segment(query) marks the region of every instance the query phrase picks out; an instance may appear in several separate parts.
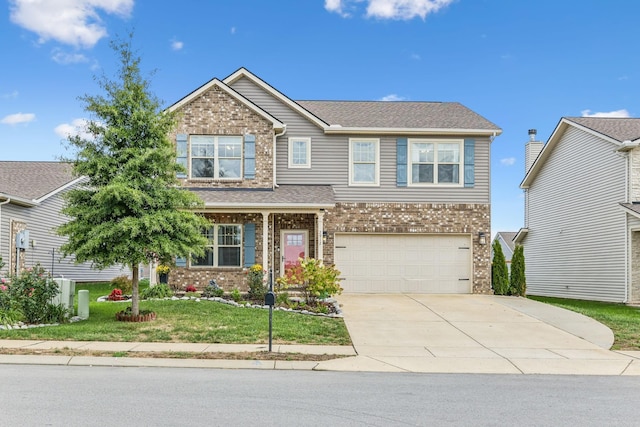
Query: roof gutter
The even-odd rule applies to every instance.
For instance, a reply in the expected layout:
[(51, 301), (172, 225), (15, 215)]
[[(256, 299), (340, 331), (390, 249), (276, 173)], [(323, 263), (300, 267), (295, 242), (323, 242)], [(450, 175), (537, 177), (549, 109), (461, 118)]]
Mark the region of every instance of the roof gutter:
[(333, 125), (324, 128), (325, 134), (348, 134), (352, 133), (365, 134), (384, 134), (427, 135), (440, 135), (444, 134), (459, 135), (481, 135), (493, 138), (502, 133), (502, 129), (469, 129), (447, 128), (388, 128), (358, 127), (343, 127), (339, 125)]
[(38, 205), (38, 201), (12, 196), (9, 195), (4, 193), (0, 193), (0, 199), (3, 198), (8, 200), (4, 202), (1, 203), (4, 204), (10, 202), (14, 204), (23, 206), (28, 207), (33, 207), (37, 205)]

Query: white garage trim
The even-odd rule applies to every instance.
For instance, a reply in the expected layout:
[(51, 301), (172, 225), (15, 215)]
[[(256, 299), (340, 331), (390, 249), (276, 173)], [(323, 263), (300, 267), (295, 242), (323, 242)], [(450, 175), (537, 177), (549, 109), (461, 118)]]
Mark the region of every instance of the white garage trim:
[(334, 241), (334, 256), (337, 269), (341, 271), (342, 285), (346, 293), (435, 293), (442, 294), (461, 293), (466, 294), (472, 292), (473, 262), (472, 238), (470, 234), (416, 234), (346, 233), (336, 233)]

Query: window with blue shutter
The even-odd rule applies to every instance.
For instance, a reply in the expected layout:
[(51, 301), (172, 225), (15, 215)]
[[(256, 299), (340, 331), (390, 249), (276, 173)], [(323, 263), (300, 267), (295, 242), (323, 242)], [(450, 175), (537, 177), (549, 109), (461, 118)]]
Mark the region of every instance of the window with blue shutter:
[(187, 142), (188, 134), (178, 134), (176, 138), (176, 162), (184, 168), (185, 172), (177, 172), (177, 178), (187, 178), (187, 172), (186, 174), (188, 164), (187, 157)]
[(408, 159), (407, 154), (407, 138), (397, 138), (397, 148), (396, 152), (397, 160), (396, 164), (397, 182), (398, 187), (407, 187), (407, 163)]
[(475, 140), (471, 139), (464, 139), (464, 187), (474, 187), (475, 181)]
[(255, 224), (248, 223), (244, 225), (244, 267), (248, 268), (255, 264), (256, 254), (255, 256), (256, 238), (256, 228)]
[(255, 179), (255, 135), (244, 135), (244, 179)]

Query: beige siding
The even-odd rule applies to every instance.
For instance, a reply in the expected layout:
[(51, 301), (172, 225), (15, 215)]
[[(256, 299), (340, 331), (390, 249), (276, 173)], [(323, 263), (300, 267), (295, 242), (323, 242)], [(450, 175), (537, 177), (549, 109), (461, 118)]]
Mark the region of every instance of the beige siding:
[[(490, 197), (489, 187), (490, 179), (490, 141), (486, 138), (476, 138), (475, 183), (474, 188), (450, 187), (408, 187), (400, 188), (396, 186), (396, 138), (407, 135), (393, 135), (380, 138), (380, 187), (349, 187), (348, 182), (348, 145), (349, 137), (355, 137), (359, 135), (327, 135), (317, 126), (247, 79), (243, 78), (233, 83), (232, 88), (245, 96), (287, 125), (287, 133), (277, 139), (277, 156), (276, 160), (277, 184), (333, 184), (337, 201), (372, 202), (388, 201), (393, 202), (471, 203), (489, 203)], [(288, 169), (288, 137), (312, 137), (311, 169)]]
[(528, 294), (622, 302), (625, 298), (625, 215), (618, 206), (625, 198), (625, 160), (614, 152), (614, 145), (570, 126), (540, 171), (528, 191), (528, 234), (523, 243), (526, 265), (527, 288)]

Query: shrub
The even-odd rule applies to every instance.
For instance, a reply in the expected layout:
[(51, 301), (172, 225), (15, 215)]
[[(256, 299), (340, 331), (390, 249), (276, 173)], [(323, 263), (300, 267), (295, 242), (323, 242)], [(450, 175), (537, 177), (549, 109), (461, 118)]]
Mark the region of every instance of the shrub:
[(173, 296), (173, 292), (170, 287), (166, 284), (158, 284), (154, 286), (144, 289), (141, 294), (141, 299), (162, 298), (169, 297)]
[(263, 282), (264, 278), (264, 273), (263, 267), (259, 264), (255, 264), (247, 271), (248, 286), (249, 290), (248, 295), (251, 300), (258, 301), (263, 301), (266, 293), (266, 289)]
[(510, 295), (525, 296), (526, 292), (525, 262), (523, 248), (521, 245), (516, 245), (512, 258), (510, 277)]
[(238, 303), (238, 302), (242, 301), (242, 296), (238, 288), (234, 288), (230, 293), (232, 300)]
[(197, 292), (197, 290), (195, 286), (193, 285), (187, 285), (185, 291), (186, 292)]
[(306, 300), (309, 305), (316, 305), (318, 299), (341, 293), (342, 291), (339, 280), (340, 271), (333, 266), (325, 266), (322, 261), (312, 258), (300, 259), (299, 265), (293, 266), (286, 270), (284, 276), (280, 278), (280, 285), (282, 289), (286, 289), (299, 286), (304, 295)]
[(144, 278), (144, 279), (139, 280), (139, 284), (140, 288), (147, 287), (150, 285), (150, 280), (148, 278)]
[(125, 294), (130, 295), (132, 292), (132, 280), (128, 277), (126, 275), (122, 275), (114, 278), (111, 280), (111, 284), (114, 289), (120, 289), (124, 295)]
[(508, 271), (505, 258), (503, 253), (501, 245), (496, 238), (492, 246), (494, 255), (491, 267), (492, 286), (496, 295), (507, 295), (509, 288), (509, 282)]
[(51, 318), (53, 310), (50, 306), (56, 306), (50, 302), (59, 292), (58, 286), (39, 263), (31, 269), (26, 270), (11, 279), (11, 283), (8, 287), (9, 297), (12, 301), (13, 307), (21, 312), (24, 317), (24, 321), (28, 323), (48, 323), (55, 319)]
[(224, 290), (218, 286), (215, 280), (210, 280), (210, 281), (208, 285), (202, 293), (201, 291), (201, 297), (206, 298), (218, 297), (222, 297), (224, 294)]

